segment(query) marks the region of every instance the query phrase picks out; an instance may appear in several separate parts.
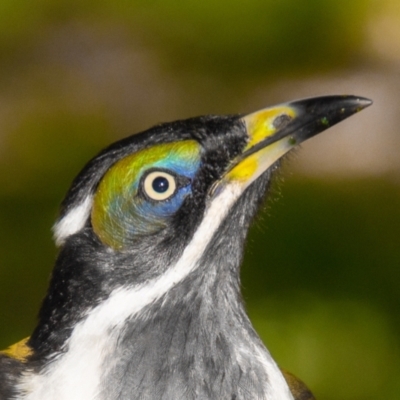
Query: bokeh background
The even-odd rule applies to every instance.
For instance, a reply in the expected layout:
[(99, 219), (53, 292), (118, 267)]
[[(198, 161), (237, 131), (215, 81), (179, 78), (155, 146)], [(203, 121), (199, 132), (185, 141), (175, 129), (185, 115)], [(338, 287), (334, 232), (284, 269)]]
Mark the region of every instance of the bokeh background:
[(289, 160), (275, 186), (269, 203), (251, 232), (243, 273), (243, 291), (253, 323), (279, 363), (305, 380), (320, 400), (400, 399), (400, 131), (400, 0), (208, 0), (198, 1), (148, 0), (126, 1), (96, 0), (0, 0), (0, 349), (30, 334), (56, 255), (50, 232), (59, 204), (70, 183), (87, 160), (111, 142), (160, 122), (204, 114), (248, 112), (276, 103), (298, 98), (329, 94), (354, 94), (373, 98), (375, 105), (308, 142)]

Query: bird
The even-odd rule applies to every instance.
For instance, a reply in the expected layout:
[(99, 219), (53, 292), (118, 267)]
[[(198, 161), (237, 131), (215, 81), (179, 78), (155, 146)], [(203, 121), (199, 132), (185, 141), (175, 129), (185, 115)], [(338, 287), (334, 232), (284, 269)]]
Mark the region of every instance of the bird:
[(248, 229), (269, 192), (271, 181), (280, 167), (282, 158), (301, 143), (370, 105), (372, 101), (359, 96), (333, 95), (286, 102), (251, 113), (219, 116), (209, 115), (161, 124), (113, 143), (88, 162), (74, 180), (61, 205), (59, 216), (53, 229), (58, 252), (47, 293), (40, 308), (37, 325), (29, 337), (0, 353), (0, 400), (162, 400), (222, 399), (313, 400), (313, 394), (302, 381), (280, 368), (253, 328), (241, 296), (240, 269)]

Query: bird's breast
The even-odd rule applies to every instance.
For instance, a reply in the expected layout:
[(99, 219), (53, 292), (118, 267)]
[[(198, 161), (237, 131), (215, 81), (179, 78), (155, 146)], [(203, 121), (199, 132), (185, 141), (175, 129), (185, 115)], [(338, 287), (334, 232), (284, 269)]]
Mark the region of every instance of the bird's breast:
[[(129, 400), (146, 398), (154, 400), (161, 399), (244, 399), (293, 400), (288, 387), (279, 369), (254, 332), (242, 308), (232, 307), (232, 297), (237, 295), (233, 286), (225, 285), (212, 292), (214, 275), (210, 270), (210, 282), (204, 282), (204, 276), (199, 272), (190, 275), (161, 298), (145, 306), (136, 314), (126, 318), (123, 324), (102, 326), (99, 309), (87, 317), (85, 321), (75, 328), (65, 351), (38, 373), (27, 373), (20, 386), (22, 390), (20, 400), (85, 400), (89, 399), (104, 400), (124, 399)], [(114, 299), (114, 311), (123, 304), (128, 298)]]

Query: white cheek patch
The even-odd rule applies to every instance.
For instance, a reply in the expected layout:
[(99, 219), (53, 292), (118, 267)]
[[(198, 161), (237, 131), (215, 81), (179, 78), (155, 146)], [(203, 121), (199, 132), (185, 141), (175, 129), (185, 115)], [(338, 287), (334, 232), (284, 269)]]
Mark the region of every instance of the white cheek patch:
[(93, 198), (91, 195), (86, 197), (84, 201), (79, 205), (75, 207), (71, 210), (60, 220), (53, 226), (54, 238), (57, 246), (62, 245), (69, 236), (78, 232), (83, 228), (90, 214), (91, 209), (93, 200)]

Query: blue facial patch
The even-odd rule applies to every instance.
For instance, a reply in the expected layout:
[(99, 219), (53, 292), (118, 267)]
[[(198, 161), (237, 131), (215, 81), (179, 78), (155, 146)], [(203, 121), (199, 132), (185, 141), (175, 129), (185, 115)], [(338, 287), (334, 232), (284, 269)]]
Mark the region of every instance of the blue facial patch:
[[(97, 236), (106, 244), (117, 249), (121, 249), (142, 235), (151, 235), (166, 227), (170, 219), (180, 208), (185, 198), (191, 194), (191, 184), (200, 166), (200, 145), (194, 141), (178, 142), (156, 145), (128, 156), (114, 164), (107, 172), (100, 183), (98, 189), (95, 194), (91, 218), (93, 228)], [(164, 187), (158, 191), (160, 185)]]

